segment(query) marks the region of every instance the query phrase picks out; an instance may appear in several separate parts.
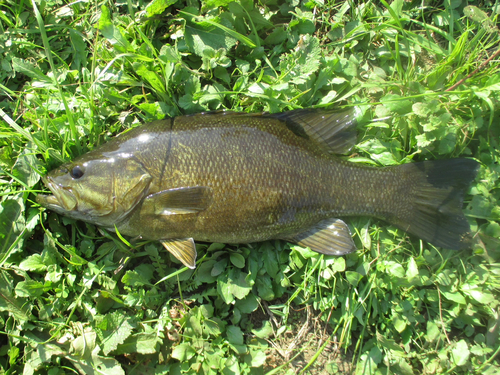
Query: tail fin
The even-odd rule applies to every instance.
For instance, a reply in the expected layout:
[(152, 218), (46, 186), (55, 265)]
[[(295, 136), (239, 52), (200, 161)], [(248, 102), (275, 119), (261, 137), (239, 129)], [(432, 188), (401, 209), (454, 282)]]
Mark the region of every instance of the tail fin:
[(413, 206), (407, 210), (408, 214), (403, 217), (391, 217), (390, 222), (400, 228), (417, 236), (422, 239), (440, 247), (457, 250), (465, 249), (472, 247), (472, 236), (469, 224), (463, 213), (462, 208), (464, 195), (469, 185), (475, 177), (480, 166), (476, 161), (469, 159), (450, 159), (446, 160), (428, 161), (403, 165), (398, 167), (404, 173), (406, 181), (411, 181), (410, 192), (412, 196), (409, 200)]

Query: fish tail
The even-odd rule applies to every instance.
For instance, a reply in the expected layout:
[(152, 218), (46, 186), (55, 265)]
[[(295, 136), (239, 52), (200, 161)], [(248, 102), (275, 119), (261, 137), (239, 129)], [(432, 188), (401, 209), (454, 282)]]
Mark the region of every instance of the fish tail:
[(464, 196), (470, 184), (474, 179), (480, 166), (475, 160), (460, 158), (447, 160), (427, 161), (402, 165), (397, 167), (402, 174), (402, 179), (408, 183), (405, 189), (411, 195), (405, 197), (401, 204), (407, 206), (398, 210), (395, 215), (388, 219), (392, 224), (433, 244), (440, 247), (457, 250), (471, 248), (473, 240), (470, 227), (462, 209)]

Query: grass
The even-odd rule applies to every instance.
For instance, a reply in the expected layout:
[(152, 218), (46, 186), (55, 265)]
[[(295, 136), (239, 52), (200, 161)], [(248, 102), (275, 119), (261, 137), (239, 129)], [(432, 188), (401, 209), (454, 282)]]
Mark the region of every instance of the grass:
[[(499, 50), (498, 5), (491, 2), (431, 1), (356, 2), (310, 1), (259, 2), (139, 0), (90, 2), (6, 0), (0, 4), (0, 199), (0, 373), (171, 374), (336, 374), (495, 374), (499, 372), (500, 278), (499, 135), (500, 66), (494, 54)], [(44, 190), (40, 178), (45, 172), (107, 141), (115, 134), (142, 123), (169, 116), (225, 109), (252, 112), (347, 104), (361, 107), (358, 144), (349, 160), (380, 166), (462, 156), (476, 159), (483, 165), (466, 199), (465, 211), (479, 242), (473, 250), (458, 252), (444, 250), (410, 237), (383, 222), (367, 218), (348, 220), (359, 250), (345, 257), (326, 257), (281, 241), (245, 245), (197, 244), (200, 260), (196, 271), (186, 270), (154, 243), (127, 245), (118, 236), (44, 210), (33, 201), (36, 194)]]

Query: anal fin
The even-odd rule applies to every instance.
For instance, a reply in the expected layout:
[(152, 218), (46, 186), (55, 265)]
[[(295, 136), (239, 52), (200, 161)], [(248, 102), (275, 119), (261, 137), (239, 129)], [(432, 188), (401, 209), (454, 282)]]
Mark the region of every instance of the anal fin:
[(339, 219), (327, 219), (320, 222), (306, 231), (292, 237), (287, 237), (285, 239), (304, 247), (308, 247), (312, 250), (327, 255), (344, 255), (352, 252), (356, 250), (356, 247), (352, 239), (350, 231), (346, 223)]
[(173, 255), (187, 267), (191, 269), (194, 269), (196, 265), (196, 260), (197, 254), (193, 238), (186, 238), (182, 239), (178, 239), (160, 240), (161, 244)]

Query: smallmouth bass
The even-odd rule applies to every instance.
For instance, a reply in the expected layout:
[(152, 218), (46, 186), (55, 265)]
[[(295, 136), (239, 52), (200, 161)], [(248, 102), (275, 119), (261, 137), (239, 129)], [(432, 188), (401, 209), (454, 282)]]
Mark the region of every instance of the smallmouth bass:
[(228, 112), (207, 113), (157, 121), (137, 127), (118, 136), (107, 143), (50, 172), (43, 180), (53, 195), (37, 195), (37, 202), (44, 207), (73, 218), (86, 221), (127, 236), (159, 241), (186, 266), (194, 269), (196, 261), (195, 241), (231, 243), (248, 243), (274, 239), (284, 239), (324, 254), (343, 255), (356, 249), (347, 225), (339, 217), (357, 215), (366, 215), (382, 219), (434, 245), (457, 250), (472, 246), (472, 233), (462, 210), (464, 193), (477, 173), (479, 163), (470, 159), (455, 159), (420, 162), (380, 168), (360, 165), (341, 160), (333, 155), (345, 153), (354, 145), (356, 120), (353, 109), (342, 112), (314, 109), (302, 109), (275, 114), (251, 114)]

